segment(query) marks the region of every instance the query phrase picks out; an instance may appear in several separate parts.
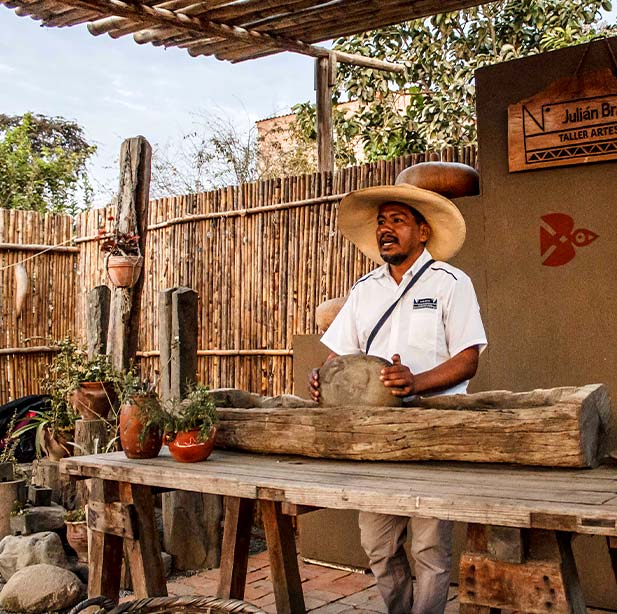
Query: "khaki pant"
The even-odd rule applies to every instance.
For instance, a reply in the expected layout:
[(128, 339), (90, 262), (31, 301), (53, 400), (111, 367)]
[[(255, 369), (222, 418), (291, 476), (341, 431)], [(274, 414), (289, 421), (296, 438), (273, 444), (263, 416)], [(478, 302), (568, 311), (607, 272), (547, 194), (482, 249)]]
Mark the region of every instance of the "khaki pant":
[(414, 599), (410, 566), (404, 549), (407, 533), (408, 517), (397, 516), (364, 512), (360, 512), (359, 519), (362, 545), (366, 552), (379, 589), (390, 614), (443, 614), (446, 604), (450, 579), (452, 535), (452, 522), (428, 518), (411, 518), (412, 540), (411, 554), (414, 559), (417, 585)]

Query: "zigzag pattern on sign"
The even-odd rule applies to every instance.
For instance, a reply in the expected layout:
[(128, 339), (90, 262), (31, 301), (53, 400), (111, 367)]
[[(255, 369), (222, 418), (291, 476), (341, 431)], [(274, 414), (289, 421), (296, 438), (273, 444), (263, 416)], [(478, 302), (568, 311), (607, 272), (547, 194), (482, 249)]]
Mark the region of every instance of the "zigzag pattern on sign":
[(617, 153), (617, 141), (610, 141), (610, 142), (586, 144), (541, 151), (536, 151), (527, 154), (527, 162), (530, 163), (572, 158), (593, 155), (602, 155), (606, 154)]

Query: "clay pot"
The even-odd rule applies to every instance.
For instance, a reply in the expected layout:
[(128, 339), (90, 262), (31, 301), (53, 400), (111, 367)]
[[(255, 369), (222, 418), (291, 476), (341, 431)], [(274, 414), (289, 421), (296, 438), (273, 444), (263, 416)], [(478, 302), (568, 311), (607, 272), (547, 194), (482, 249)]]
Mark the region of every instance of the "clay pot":
[(206, 441), (199, 441), (199, 430), (183, 431), (176, 433), (174, 439), (166, 442), (173, 457), (176, 461), (183, 462), (198, 462), (207, 459), (213, 451), (216, 435), (216, 427), (213, 426), (210, 432), (210, 435)]
[(79, 521), (73, 522), (65, 521), (66, 531), (66, 537), (69, 544), (76, 552), (80, 562), (87, 563), (88, 561), (88, 540), (87, 525), (86, 521)]
[(112, 384), (108, 382), (81, 382), (78, 388), (73, 391), (69, 396), (69, 401), (72, 406), (80, 415), (83, 420), (90, 420), (107, 418), (111, 410), (116, 399), (115, 391)]
[(319, 333), (323, 333), (327, 330), (346, 302), (347, 297), (338, 297), (336, 298), (330, 299), (323, 302), (316, 308), (315, 318)]
[(139, 255), (119, 256), (112, 255), (107, 258), (107, 270), (110, 281), (116, 287), (133, 287), (139, 278), (143, 265), (143, 256)]
[(120, 408), (120, 439), (124, 453), (128, 458), (141, 459), (154, 458), (158, 455), (162, 446), (162, 433), (158, 427), (149, 427), (146, 433), (142, 436), (144, 426), (143, 411), (147, 411), (147, 406), (144, 410), (140, 409), (145, 403), (158, 403), (155, 397), (135, 397), (129, 402), (123, 404)]
[(53, 461), (60, 461), (61, 459), (72, 455), (72, 448), (69, 444), (73, 439), (72, 432), (68, 431), (65, 433), (59, 432), (54, 435), (50, 429), (46, 427), (42, 431), (41, 448), (49, 459)]
[(475, 195), (479, 193), (479, 175), (477, 171), (468, 165), (452, 162), (424, 162), (404, 169), (396, 178), (396, 184), (406, 183), (438, 193), (448, 198), (454, 198)]

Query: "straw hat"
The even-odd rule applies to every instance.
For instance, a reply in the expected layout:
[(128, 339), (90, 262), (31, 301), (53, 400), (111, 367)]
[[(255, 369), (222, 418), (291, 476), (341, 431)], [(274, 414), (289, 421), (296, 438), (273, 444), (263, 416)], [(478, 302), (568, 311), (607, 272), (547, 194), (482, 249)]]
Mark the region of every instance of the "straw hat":
[(415, 209), (422, 214), (431, 228), (431, 234), (426, 246), (434, 259), (444, 261), (451, 259), (461, 248), (465, 240), (466, 228), (464, 218), (454, 203), (447, 198), (435, 192), (412, 184), (407, 181), (422, 183), (422, 179), (417, 177), (418, 173), (410, 173), (413, 167), (402, 171), (397, 178), (395, 186), (381, 186), (362, 189), (350, 193), (343, 198), (339, 207), (339, 228), (343, 235), (356, 245), (364, 254), (377, 263), (384, 264), (379, 252), (376, 236), (378, 210), (381, 205), (388, 202), (402, 203)]

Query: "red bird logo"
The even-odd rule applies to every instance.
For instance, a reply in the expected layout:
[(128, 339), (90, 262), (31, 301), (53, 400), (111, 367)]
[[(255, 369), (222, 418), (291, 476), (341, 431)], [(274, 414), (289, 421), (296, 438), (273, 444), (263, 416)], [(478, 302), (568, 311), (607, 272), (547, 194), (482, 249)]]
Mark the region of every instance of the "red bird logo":
[(587, 246), (600, 236), (589, 229), (581, 228), (574, 229), (574, 219), (568, 215), (561, 213), (552, 213), (540, 217), (543, 223), (540, 228), (540, 247), (543, 266), (560, 266), (568, 263), (575, 257), (576, 251), (574, 246), (579, 247)]

